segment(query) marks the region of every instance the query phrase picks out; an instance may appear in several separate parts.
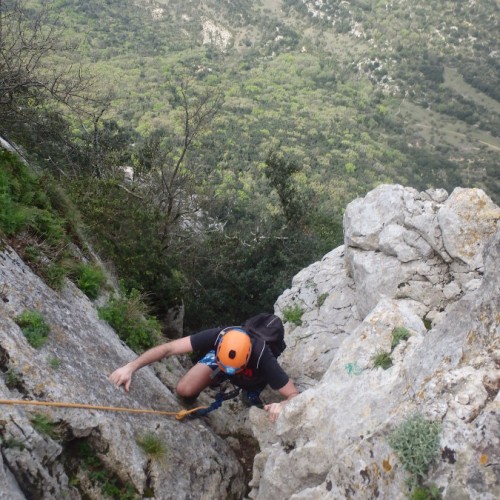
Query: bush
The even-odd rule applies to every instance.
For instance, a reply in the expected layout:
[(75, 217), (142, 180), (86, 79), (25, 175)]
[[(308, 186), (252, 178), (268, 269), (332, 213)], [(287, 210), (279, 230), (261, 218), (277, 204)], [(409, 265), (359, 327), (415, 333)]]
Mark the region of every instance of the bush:
[(99, 268), (93, 265), (85, 264), (79, 264), (74, 272), (75, 278), (75, 282), (79, 289), (83, 291), (91, 300), (95, 300), (99, 295), (106, 282), (106, 278), (104, 272)]
[(46, 343), (48, 335), (50, 332), (50, 327), (46, 322), (42, 314), (37, 311), (25, 311), (15, 319), (16, 323), (19, 325), (29, 344), (35, 348), (40, 348)]
[(157, 344), (161, 337), (160, 326), (159, 322), (154, 318), (147, 315), (147, 308), (140, 294), (137, 290), (132, 290), (129, 296), (117, 297), (112, 298), (106, 306), (99, 308), (98, 312), (100, 318), (108, 322), (115, 330), (119, 336), (130, 348), (136, 352), (140, 352), (150, 348)]
[(163, 443), (154, 433), (148, 433), (137, 439), (137, 443), (143, 450), (146, 454), (152, 458), (159, 460), (163, 458), (166, 452), (166, 449)]
[(373, 363), (375, 368), (382, 368), (386, 370), (392, 366), (392, 360), (391, 356), (389, 352), (381, 351), (375, 354), (372, 358)]
[(440, 423), (427, 421), (420, 414), (416, 414), (409, 417), (394, 430), (389, 437), (388, 441), (390, 445), (394, 450), (401, 461), (403, 466), (410, 475), (409, 484), (412, 489), (421, 484), (426, 475), (431, 464), (438, 455), (439, 449), (439, 437), (441, 429)]
[(300, 306), (296, 305), (292, 307), (291, 306), (284, 308), (283, 313), (283, 317), (285, 322), (290, 322), (298, 326), (302, 326), (302, 315), (304, 314), (304, 310)]
[(35, 413), (30, 419), (31, 424), (32, 424), (34, 429), (41, 434), (45, 435), (52, 439), (59, 440), (62, 436), (62, 430), (58, 424), (54, 422), (46, 415), (42, 413)]

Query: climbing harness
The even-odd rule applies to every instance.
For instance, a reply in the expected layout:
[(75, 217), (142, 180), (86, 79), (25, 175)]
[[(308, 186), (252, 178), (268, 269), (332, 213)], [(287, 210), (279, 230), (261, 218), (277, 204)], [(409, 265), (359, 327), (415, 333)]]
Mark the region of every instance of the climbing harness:
[[(8, 400), (0, 399), (0, 404), (11, 405), (15, 406), (20, 405), (43, 406), (67, 408), (74, 408), (94, 410), (105, 411), (111, 411), (162, 415), (172, 415), (178, 420), (182, 420), (187, 416), (193, 416), (200, 412), (209, 408), (210, 407), (202, 406), (187, 410), (184, 409), (177, 412), (173, 411), (166, 411), (118, 407), (104, 406), (99, 406), (87, 404), (43, 401), (25, 400)], [(208, 413), (208, 411), (201, 413), (201, 415)]]
[(218, 392), (213, 403), (207, 407), (195, 409), (194, 414), (191, 416), (196, 417), (203, 416), (217, 409), (221, 406), (223, 401), (226, 401), (237, 397), (240, 392), (240, 388), (237, 388), (227, 393), (222, 390)]

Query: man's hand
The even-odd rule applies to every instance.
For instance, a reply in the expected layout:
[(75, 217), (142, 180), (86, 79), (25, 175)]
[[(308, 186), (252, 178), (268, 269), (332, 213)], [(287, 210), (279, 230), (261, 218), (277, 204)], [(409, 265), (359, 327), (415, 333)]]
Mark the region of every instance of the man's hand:
[(124, 386), (124, 391), (129, 392), (130, 387), (134, 370), (128, 364), (116, 370), (111, 374), (109, 375), (108, 379), (117, 387)]
[(283, 404), (283, 402), (279, 403), (275, 403), (269, 404), (264, 406), (264, 410), (268, 412), (269, 420), (270, 418), (271, 422), (276, 422), (277, 419), (282, 410)]

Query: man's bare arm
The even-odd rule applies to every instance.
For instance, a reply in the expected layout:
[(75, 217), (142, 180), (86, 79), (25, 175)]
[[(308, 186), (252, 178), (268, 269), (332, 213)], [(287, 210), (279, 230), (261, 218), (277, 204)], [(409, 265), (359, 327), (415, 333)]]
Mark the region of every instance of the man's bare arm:
[(184, 337), (152, 348), (142, 354), (134, 360), (119, 368), (109, 375), (108, 379), (118, 387), (123, 385), (126, 392), (128, 392), (130, 388), (133, 373), (143, 367), (158, 361), (166, 357), (173, 355), (185, 354), (192, 351), (192, 347), (190, 337)]

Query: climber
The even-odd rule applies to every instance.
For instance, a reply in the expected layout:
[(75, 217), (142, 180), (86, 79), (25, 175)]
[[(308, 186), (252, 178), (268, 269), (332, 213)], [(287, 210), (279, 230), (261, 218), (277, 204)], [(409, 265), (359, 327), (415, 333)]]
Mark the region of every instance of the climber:
[[(205, 330), (187, 337), (180, 338), (149, 349), (134, 360), (119, 368), (109, 375), (109, 380), (117, 387), (123, 386), (125, 391), (129, 391), (133, 375), (138, 369), (172, 355), (186, 354), (194, 351), (206, 353), (179, 381), (176, 388), (177, 395), (186, 402), (195, 400), (201, 391), (210, 386), (215, 386), (228, 378), (234, 386), (243, 388), (243, 400), (248, 405), (263, 406), (272, 422), (276, 421), (284, 405), (298, 394), (295, 385), (279, 364), (269, 345), (254, 338), (242, 328), (231, 327), (224, 329), (216, 328)], [(260, 399), (260, 393), (268, 384), (273, 389), (278, 391), (285, 399), (279, 403), (263, 405)]]

